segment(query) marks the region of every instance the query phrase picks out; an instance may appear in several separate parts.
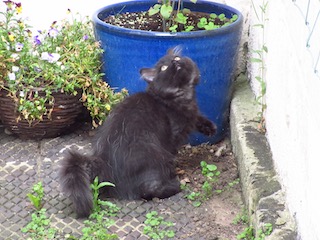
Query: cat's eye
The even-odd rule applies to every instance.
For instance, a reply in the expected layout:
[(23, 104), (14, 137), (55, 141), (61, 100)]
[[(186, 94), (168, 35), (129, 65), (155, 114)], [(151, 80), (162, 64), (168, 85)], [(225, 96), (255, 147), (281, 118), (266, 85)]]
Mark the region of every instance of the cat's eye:
[(174, 60), (177, 61), (181, 60), (181, 58), (179, 57), (175, 57)]
[(165, 71), (168, 67), (167, 65), (163, 65), (162, 67), (161, 65), (161, 71)]

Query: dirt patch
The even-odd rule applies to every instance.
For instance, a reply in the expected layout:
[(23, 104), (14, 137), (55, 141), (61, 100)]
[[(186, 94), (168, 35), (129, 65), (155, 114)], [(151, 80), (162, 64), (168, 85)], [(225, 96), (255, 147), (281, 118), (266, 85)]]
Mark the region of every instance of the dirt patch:
[[(217, 182), (213, 184), (213, 194), (209, 199), (202, 203), (201, 207), (205, 207), (206, 211), (213, 213), (207, 215), (211, 219), (201, 220), (198, 224), (198, 234), (208, 237), (205, 239), (229, 239), (227, 240), (237, 239), (236, 236), (244, 229), (244, 225), (240, 223), (235, 223), (235, 219), (242, 214), (243, 208), (243, 204), (241, 196), (241, 189), (236, 161), (231, 149), (231, 145), (229, 139), (227, 139), (215, 145), (204, 144), (196, 146), (185, 145), (179, 152), (177, 159), (177, 172), (181, 181), (186, 182), (190, 189), (196, 192), (201, 190), (201, 188), (206, 179), (201, 172), (200, 162), (205, 161), (209, 164), (215, 164), (217, 167), (221, 174), (217, 177)], [(188, 192), (184, 190), (184, 195), (188, 195)], [(214, 190), (221, 190), (219, 193)], [(190, 205), (194, 202), (190, 200)]]

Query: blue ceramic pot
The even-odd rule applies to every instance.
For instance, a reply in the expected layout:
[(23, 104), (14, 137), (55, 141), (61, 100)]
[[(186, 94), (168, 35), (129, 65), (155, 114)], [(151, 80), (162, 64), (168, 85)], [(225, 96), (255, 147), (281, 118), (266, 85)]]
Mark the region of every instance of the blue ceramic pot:
[(213, 137), (206, 137), (199, 133), (195, 133), (190, 136), (190, 143), (194, 145), (206, 142), (215, 143), (223, 139), (228, 131), (229, 108), (231, 97), (231, 85), (237, 57), (238, 48), (241, 36), (243, 17), (241, 13), (235, 9), (225, 5), (207, 1), (199, 1), (195, 4), (187, 1), (184, 2), (184, 7), (194, 11), (219, 14), (224, 13), (229, 19), (232, 15), (237, 14), (238, 18), (234, 23), (216, 30), (174, 33), (164, 32), (156, 32), (128, 29), (106, 24), (103, 20), (109, 15), (125, 12), (131, 12), (146, 11), (158, 1), (156, 0), (137, 0), (109, 5), (97, 11), (93, 16), (94, 28), (97, 40), (101, 41), (101, 45), (104, 50), (103, 59), (103, 67), (105, 74), (105, 80), (109, 83), (111, 87), (118, 89), (126, 88), (130, 94), (145, 90), (147, 84), (139, 77), (139, 70), (144, 67), (151, 67), (164, 55), (168, 49), (178, 45), (182, 45), (182, 54), (191, 58), (197, 63), (201, 73), (201, 80), (196, 90), (198, 103), (202, 113), (214, 122), (217, 126), (217, 134)]

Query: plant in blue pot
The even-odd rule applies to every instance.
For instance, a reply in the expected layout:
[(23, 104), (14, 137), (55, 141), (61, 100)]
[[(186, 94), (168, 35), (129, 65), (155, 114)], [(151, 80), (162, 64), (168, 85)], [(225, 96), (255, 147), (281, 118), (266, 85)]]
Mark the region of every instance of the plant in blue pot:
[(231, 99), (231, 86), (236, 64), (242, 29), (243, 17), (239, 11), (229, 6), (209, 1), (174, 1), (164, 0), (160, 1), (152, 0), (136, 0), (107, 5), (96, 12), (93, 17), (95, 35), (104, 50), (103, 57), (103, 68), (105, 75), (105, 79), (111, 87), (118, 89), (126, 88), (130, 94), (142, 91), (146, 88), (146, 83), (140, 79), (139, 69), (153, 66), (169, 49), (179, 45), (182, 49), (184, 55), (189, 57), (195, 61), (200, 69), (201, 77), (200, 83), (196, 88), (197, 99), (201, 112), (217, 125), (217, 134), (212, 137), (207, 137), (195, 132), (190, 136), (189, 141), (193, 146), (204, 142), (215, 143), (221, 141), (228, 132), (229, 107)]

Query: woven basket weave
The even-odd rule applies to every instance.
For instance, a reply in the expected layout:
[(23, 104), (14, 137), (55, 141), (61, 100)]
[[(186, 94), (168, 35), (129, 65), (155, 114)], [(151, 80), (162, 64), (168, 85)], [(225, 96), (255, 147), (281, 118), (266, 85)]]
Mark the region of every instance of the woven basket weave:
[[(0, 92), (0, 118), (4, 126), (8, 129), (14, 134), (24, 139), (36, 139), (49, 138), (56, 137), (62, 134), (66, 131), (75, 123), (76, 119), (82, 110), (82, 103), (79, 101), (80, 95), (75, 96), (66, 94), (59, 92), (53, 92), (52, 95), (55, 99), (52, 113), (49, 120), (47, 116), (43, 116), (43, 120), (39, 121), (32, 122), (31, 125), (25, 120), (21, 120), (17, 121), (19, 114), (16, 108), (16, 104), (8, 95), (8, 91), (1, 89)], [(45, 107), (49, 108), (52, 107), (48, 105)], [(41, 93), (39, 91), (39, 96)]]

